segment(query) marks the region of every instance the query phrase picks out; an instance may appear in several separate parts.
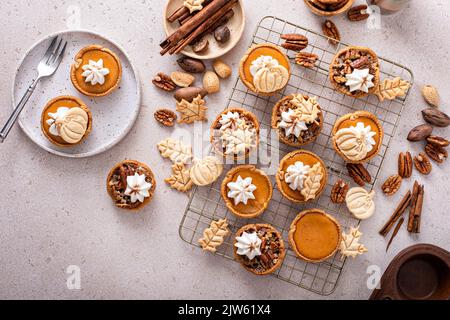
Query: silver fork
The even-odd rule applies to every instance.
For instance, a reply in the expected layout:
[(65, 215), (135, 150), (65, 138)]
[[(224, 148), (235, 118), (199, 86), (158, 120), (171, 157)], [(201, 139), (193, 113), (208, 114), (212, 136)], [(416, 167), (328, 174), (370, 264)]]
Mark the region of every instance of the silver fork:
[(65, 52), (67, 45), (67, 41), (58, 36), (54, 38), (51, 43), (44, 56), (40, 62), (37, 69), (38, 73), (38, 77), (33, 81), (20, 101), (4, 126), (0, 132), (0, 143), (4, 142), (26, 104), (34, 92), (37, 85), (41, 79), (53, 75), (58, 68), (61, 62)]

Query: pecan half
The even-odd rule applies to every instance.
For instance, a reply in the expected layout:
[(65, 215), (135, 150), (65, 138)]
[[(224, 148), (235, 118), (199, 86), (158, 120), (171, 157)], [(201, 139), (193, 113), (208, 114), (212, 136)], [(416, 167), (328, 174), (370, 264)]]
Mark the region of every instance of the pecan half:
[(361, 69), (368, 68), (370, 67), (370, 63), (369, 58), (368, 56), (363, 56), (356, 60), (352, 62), (351, 62), (350, 66), (355, 69)]
[(159, 109), (161, 110), (157, 110), (154, 114), (155, 119), (160, 123), (165, 126), (169, 127), (173, 127), (177, 118), (177, 116), (173, 111), (166, 109)]
[(445, 138), (433, 135), (431, 135), (427, 138), (427, 142), (433, 145), (440, 147), (446, 147), (450, 145), (450, 141), (449, 141), (446, 139)]
[(358, 6), (351, 7), (347, 13), (348, 19), (351, 21), (361, 21), (366, 19), (369, 18), (370, 14), (368, 13), (367, 12), (368, 6), (366, 5), (358, 5)]
[(402, 178), (398, 175), (394, 175), (392, 176), (391, 176), (386, 180), (382, 186), (382, 190), (385, 194), (389, 196), (394, 194), (398, 191), (400, 187), (402, 182)]
[(349, 174), (358, 185), (363, 186), (367, 183), (371, 183), (372, 179), (370, 174), (365, 167), (361, 164), (354, 164), (348, 163), (346, 166)]
[(176, 88), (176, 84), (171, 80), (170, 76), (160, 72), (160, 73), (157, 74), (152, 81), (153, 84), (157, 87), (163, 90), (168, 91), (174, 91)]
[(444, 148), (428, 143), (425, 147), (425, 151), (428, 156), (433, 160), (439, 163), (443, 163), (447, 158), (448, 156), (448, 152)]
[(399, 155), (398, 160), (398, 175), (402, 177), (403, 178), (407, 178), (411, 177), (412, 173), (413, 162), (412, 157), (410, 152), (406, 152), (406, 153), (401, 152)]
[(418, 156), (414, 157), (414, 164), (416, 168), (421, 174), (428, 175), (432, 170), (432, 165), (428, 157), (425, 153), (421, 152)]
[(341, 179), (339, 179), (335, 184), (332, 189), (331, 192), (331, 202), (339, 204), (344, 202), (348, 191), (349, 190), (349, 186), (346, 182)]
[(319, 57), (316, 54), (307, 52), (298, 52), (296, 56), (295, 62), (299, 65), (307, 68), (311, 68), (315, 66), (315, 64)]
[(300, 51), (304, 49), (308, 46), (308, 39), (306, 36), (298, 34), (285, 34), (281, 35), (281, 37), (285, 41), (282, 45), (283, 48), (290, 50), (296, 51)]
[(327, 20), (323, 23), (322, 28), (323, 32), (327, 37), (331, 38), (330, 41), (331, 43), (336, 44), (341, 40), (340, 33), (336, 25), (330, 20)]

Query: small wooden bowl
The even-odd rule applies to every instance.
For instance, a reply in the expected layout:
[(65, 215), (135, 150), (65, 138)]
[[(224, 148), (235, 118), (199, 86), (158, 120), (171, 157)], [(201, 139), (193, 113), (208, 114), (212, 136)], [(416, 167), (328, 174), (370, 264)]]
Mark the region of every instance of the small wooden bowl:
[[(234, 12), (234, 15), (226, 25), (227, 25), (231, 32), (231, 36), (228, 42), (224, 44), (220, 44), (214, 39), (214, 35), (210, 34), (205, 37), (209, 42), (209, 47), (204, 53), (200, 54), (194, 53), (191, 47), (189, 45), (180, 52), (184, 55), (193, 58), (204, 60), (217, 58), (224, 55), (234, 48), (242, 37), (245, 27), (246, 21), (244, 8), (242, 0), (239, 0), (239, 3), (233, 8)], [(179, 26), (178, 21), (170, 23), (167, 19), (170, 15), (183, 5), (184, 0), (169, 0), (165, 8), (163, 20), (165, 32), (168, 36), (177, 30)]]
[(337, 10), (333, 11), (328, 11), (322, 10), (312, 5), (308, 0), (304, 0), (305, 3), (308, 8), (315, 14), (321, 16), (333, 16), (341, 14), (347, 11), (353, 4), (354, 0), (350, 0), (341, 8)]

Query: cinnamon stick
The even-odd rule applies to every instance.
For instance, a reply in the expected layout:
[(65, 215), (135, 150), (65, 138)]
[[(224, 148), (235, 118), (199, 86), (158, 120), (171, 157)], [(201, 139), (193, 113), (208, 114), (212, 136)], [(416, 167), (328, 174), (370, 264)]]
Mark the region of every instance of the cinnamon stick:
[(412, 233), (419, 233), (420, 231), (421, 214), (422, 212), (424, 192), (424, 186), (415, 181), (413, 189), (413, 193), (411, 202), (412, 204), (410, 209), (408, 225), (408, 231)]
[(175, 21), (187, 13), (190, 14), (190, 12), (188, 8), (184, 6), (179, 7), (174, 13), (167, 18), (167, 19), (169, 22), (173, 22)]
[[(194, 16), (198, 14), (201, 10), (200, 11), (196, 11), (192, 13), (191, 14), (188, 10), (187, 14), (185, 14), (178, 18), (178, 21), (180, 25), (182, 25), (186, 23), (188, 21)], [(202, 5), (203, 5), (203, 7), (207, 6), (208, 4), (212, 2), (212, 0), (205, 0)]]
[(382, 236), (386, 236), (397, 221), (403, 214), (411, 203), (411, 199), (412, 197), (411, 192), (412, 191), (408, 190), (407, 194), (404, 196), (393, 213), (390, 218), (379, 232)]
[(208, 34), (213, 32), (218, 28), (223, 25), (224, 25), (233, 17), (235, 13), (233, 9), (231, 9), (225, 13), (220, 20), (219, 20), (207, 30), (204, 32), (193, 41), (192, 42), (192, 43), (196, 43), (198, 41), (203, 37)]
[(177, 46), (169, 50), (169, 54), (178, 53), (184, 49), (188, 45), (192, 43), (198, 37), (202, 34), (222, 18), (223, 15), (237, 3), (237, 0), (232, 0), (225, 5), (225, 6), (220, 9), (202, 24), (186, 38), (180, 42)]
[[(210, 18), (225, 6), (231, 3), (235, 4), (237, 0), (213, 0), (210, 4), (205, 7), (197, 14), (185, 24), (177, 30), (171, 34), (168, 38), (163, 41), (160, 45), (163, 50), (161, 51), (161, 55), (163, 55), (173, 48), (177, 46), (181, 40), (190, 34), (195, 30), (201, 25), (210, 20)], [(227, 9), (223, 13), (229, 10)]]
[(402, 217), (397, 224), (391, 237), (386, 248), (386, 252), (387, 252), (394, 239), (398, 233), (398, 232), (403, 224), (405, 219)]

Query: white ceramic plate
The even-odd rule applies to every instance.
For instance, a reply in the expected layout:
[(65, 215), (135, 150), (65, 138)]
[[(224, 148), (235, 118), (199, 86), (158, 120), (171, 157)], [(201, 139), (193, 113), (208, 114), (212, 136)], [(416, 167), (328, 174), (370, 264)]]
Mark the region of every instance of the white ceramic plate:
[[(231, 32), (230, 40), (224, 44), (217, 43), (212, 34), (205, 36), (209, 41), (209, 48), (204, 54), (197, 54), (193, 52), (191, 47), (187, 46), (181, 53), (192, 58), (203, 59), (213, 59), (226, 54), (237, 45), (243, 34), (246, 22), (244, 9), (242, 0), (239, 0), (239, 3), (233, 8), (234, 12), (234, 16), (230, 20), (227, 25)], [(180, 7), (183, 5), (184, 0), (169, 0), (165, 9), (164, 15), (164, 26), (167, 36), (168, 36), (178, 29), (179, 25), (178, 21), (171, 23), (167, 21), (167, 18)]]
[[(89, 157), (103, 152), (111, 148), (123, 139), (133, 126), (139, 113), (141, 103), (141, 93), (139, 77), (129, 58), (119, 45), (95, 33), (87, 31), (63, 31), (48, 37), (40, 41), (29, 50), (22, 61), (15, 76), (13, 91), (14, 106), (16, 105), (32, 81), (37, 75), (37, 66), (54, 36), (61, 35), (69, 42), (63, 61), (54, 75), (41, 81), (19, 118), (19, 124), (28, 137), (43, 149), (60, 156), (75, 158)], [(117, 54), (121, 61), (123, 70), (122, 79), (119, 88), (109, 95), (99, 98), (93, 98), (85, 96), (77, 91), (70, 81), (70, 67), (77, 52), (84, 47), (93, 44), (98, 44), (108, 48)], [(54, 145), (42, 134), (40, 126), (41, 112), (49, 100), (62, 95), (71, 95), (79, 98), (87, 104), (93, 113), (93, 126), (91, 134), (82, 144), (73, 147), (63, 148)]]

